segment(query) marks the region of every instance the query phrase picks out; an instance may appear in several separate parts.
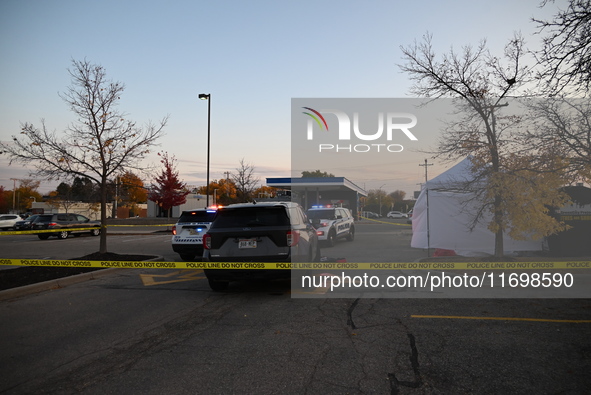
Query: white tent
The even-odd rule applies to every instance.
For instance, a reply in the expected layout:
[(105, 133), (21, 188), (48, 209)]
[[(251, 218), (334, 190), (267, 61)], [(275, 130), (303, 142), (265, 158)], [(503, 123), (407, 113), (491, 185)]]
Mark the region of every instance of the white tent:
[[(470, 226), (477, 208), (477, 204), (469, 200), (475, 196), (471, 193), (457, 191), (463, 183), (472, 180), (471, 165), (471, 159), (467, 158), (445, 172), (427, 182), (421, 192), (413, 209), (412, 226), (413, 231), (411, 246), (417, 248), (424, 248), (454, 250), (457, 254), (471, 256), (485, 254), (494, 254), (495, 235), (486, 228), (493, 216), (485, 214), (478, 224), (470, 231)], [(505, 234), (504, 241), (504, 248), (506, 253), (521, 251), (538, 251), (542, 249), (542, 240), (514, 240)]]

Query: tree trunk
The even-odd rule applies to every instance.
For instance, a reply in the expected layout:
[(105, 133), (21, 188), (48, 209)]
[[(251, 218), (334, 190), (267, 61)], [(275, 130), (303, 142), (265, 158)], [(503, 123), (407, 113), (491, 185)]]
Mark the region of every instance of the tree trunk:
[(495, 257), (500, 258), (504, 257), (504, 242), (503, 238), (504, 234), (503, 235), (503, 230), (498, 230), (495, 235)]

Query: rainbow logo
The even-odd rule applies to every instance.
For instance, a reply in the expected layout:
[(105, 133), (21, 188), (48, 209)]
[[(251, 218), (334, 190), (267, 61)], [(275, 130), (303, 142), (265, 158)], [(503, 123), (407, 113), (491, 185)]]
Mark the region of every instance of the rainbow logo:
[(321, 130), (325, 127), (328, 132), (328, 126), (326, 121), (324, 117), (317, 111), (311, 108), (307, 107), (301, 107), (303, 108), (310, 111), (315, 114), (311, 114), (310, 112), (303, 112), (303, 114), (305, 114), (309, 116), (314, 119), (319, 126)]

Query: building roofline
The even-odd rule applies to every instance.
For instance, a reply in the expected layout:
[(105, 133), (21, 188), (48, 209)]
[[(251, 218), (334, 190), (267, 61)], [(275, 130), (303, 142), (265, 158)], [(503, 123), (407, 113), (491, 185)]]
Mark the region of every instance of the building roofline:
[(284, 177), (282, 178), (266, 178), (267, 186), (273, 187), (290, 189), (293, 187), (321, 187), (319, 186), (328, 187), (326, 186), (344, 187), (356, 192), (366, 197), (369, 194), (362, 188), (361, 188), (351, 181), (344, 177), (301, 177), (297, 178), (293, 177)]

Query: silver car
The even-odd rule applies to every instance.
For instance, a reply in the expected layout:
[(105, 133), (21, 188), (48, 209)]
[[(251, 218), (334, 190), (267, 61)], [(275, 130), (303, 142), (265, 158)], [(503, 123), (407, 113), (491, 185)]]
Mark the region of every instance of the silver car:
[(4, 215), (0, 215), (0, 229), (6, 230), (10, 229), (14, 229), (16, 222), (21, 221), (22, 221), (22, 219), (19, 215), (15, 214), (2, 214)]

